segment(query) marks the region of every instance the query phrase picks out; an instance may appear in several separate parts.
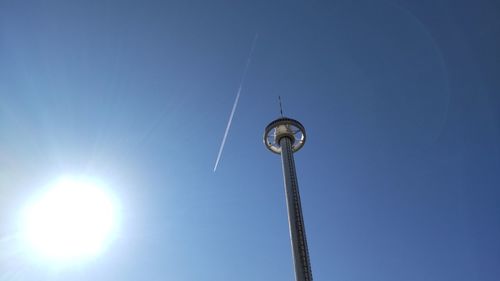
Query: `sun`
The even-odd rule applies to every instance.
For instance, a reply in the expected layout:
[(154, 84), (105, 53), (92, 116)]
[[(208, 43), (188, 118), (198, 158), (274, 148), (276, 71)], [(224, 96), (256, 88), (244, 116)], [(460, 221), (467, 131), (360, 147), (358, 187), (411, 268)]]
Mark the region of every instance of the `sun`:
[(86, 178), (65, 177), (58, 180), (47, 188), (40, 196), (25, 209), (23, 216), (23, 231), (26, 245), (30, 247), (34, 254), (44, 259), (66, 261), (97, 256), (110, 241), (117, 226), (117, 205), (113, 197), (107, 192), (103, 185), (94, 180)]

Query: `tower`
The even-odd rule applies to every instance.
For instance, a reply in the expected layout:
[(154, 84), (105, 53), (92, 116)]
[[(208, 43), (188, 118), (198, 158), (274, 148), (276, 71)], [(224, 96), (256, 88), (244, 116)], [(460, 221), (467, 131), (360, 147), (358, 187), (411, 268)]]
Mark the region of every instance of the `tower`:
[(312, 275), (309, 257), (303, 217), (294, 160), (293, 153), (301, 149), (305, 143), (306, 137), (305, 129), (301, 123), (293, 119), (288, 118), (282, 117), (272, 122), (266, 127), (264, 135), (264, 143), (271, 152), (281, 155), (285, 190), (288, 214), (289, 226), (296, 281), (312, 281)]

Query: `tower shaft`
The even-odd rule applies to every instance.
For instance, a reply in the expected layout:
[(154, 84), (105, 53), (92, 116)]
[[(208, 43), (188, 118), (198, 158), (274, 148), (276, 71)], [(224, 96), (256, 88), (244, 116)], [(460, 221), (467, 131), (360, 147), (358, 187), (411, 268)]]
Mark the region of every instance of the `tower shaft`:
[(289, 226), (294, 264), (296, 281), (312, 281), (312, 275), (306, 238), (304, 222), (303, 218), (300, 198), (293, 154), (291, 137), (282, 137), (279, 141), (281, 148), (281, 155), (283, 172), (288, 214)]

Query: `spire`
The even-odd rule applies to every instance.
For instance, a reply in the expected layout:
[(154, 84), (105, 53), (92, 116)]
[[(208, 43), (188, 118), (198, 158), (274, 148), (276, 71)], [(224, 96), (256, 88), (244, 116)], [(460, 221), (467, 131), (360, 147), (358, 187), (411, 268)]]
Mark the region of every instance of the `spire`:
[(278, 98), (279, 102), (280, 110), (281, 117), (284, 117), (283, 112), (282, 103), (281, 98), (279, 95)]

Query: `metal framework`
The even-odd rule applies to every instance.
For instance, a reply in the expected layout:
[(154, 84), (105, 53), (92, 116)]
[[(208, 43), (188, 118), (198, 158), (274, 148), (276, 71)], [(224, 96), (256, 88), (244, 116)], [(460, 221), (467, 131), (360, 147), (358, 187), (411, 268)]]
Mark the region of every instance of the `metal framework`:
[(312, 275), (305, 230), (297, 179), (294, 160), (293, 153), (301, 149), (305, 143), (306, 139), (306, 134), (305, 129), (301, 123), (293, 119), (282, 117), (272, 122), (266, 127), (264, 135), (264, 143), (271, 152), (281, 155), (285, 190), (288, 214), (289, 226), (296, 281), (312, 281)]

